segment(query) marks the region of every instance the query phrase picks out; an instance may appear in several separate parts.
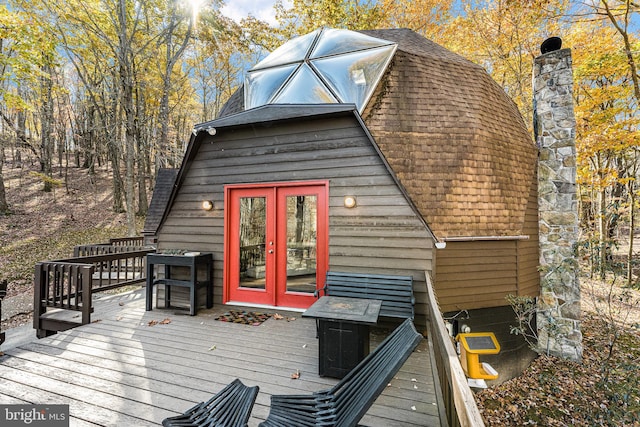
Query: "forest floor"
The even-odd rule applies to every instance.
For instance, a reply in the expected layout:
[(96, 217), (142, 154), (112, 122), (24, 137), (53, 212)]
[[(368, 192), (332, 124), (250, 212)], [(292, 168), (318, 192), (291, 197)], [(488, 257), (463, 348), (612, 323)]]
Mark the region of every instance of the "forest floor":
[[(37, 165), (24, 163), (19, 168), (7, 161), (3, 166), (3, 174), (6, 196), (11, 211), (7, 214), (0, 214), (0, 281), (8, 280), (7, 294), (3, 304), (4, 312), (16, 313), (11, 318), (3, 320), (0, 326), (3, 330), (31, 322), (34, 267), (38, 261), (61, 259), (72, 256), (74, 245), (108, 242), (109, 238), (126, 236), (127, 231), (125, 214), (114, 214), (112, 207), (113, 203), (111, 173), (100, 168), (91, 177), (85, 168), (54, 169), (55, 186), (51, 192), (43, 192), (44, 182), (37, 172)], [(7, 307), (10, 301), (23, 307)]]
[[(542, 354), (518, 377), (475, 394), (477, 402), (487, 426), (520, 426), (527, 425), (550, 426), (640, 426), (640, 377), (637, 372), (640, 361), (640, 291), (623, 287), (620, 281), (609, 278), (605, 281), (581, 277), (583, 304), (583, 360), (577, 363)], [(32, 301), (34, 265), (39, 261), (71, 257), (74, 245), (105, 242), (114, 237), (125, 237), (127, 228), (124, 214), (113, 214), (110, 173), (102, 169), (90, 177), (85, 169), (71, 168), (53, 176), (63, 184), (50, 193), (44, 193), (42, 179), (34, 173), (35, 165), (18, 168), (5, 162), (3, 172), (7, 197), (12, 212), (7, 215), (0, 214), (0, 281), (5, 279), (9, 281), (8, 293), (3, 305), (15, 301)], [(12, 310), (16, 315), (1, 322), (0, 331), (32, 322), (32, 305)]]
[(573, 362), (553, 356), (540, 355), (520, 376), (477, 393), (475, 397), (487, 426), (523, 426), (527, 425), (544, 426), (640, 426), (640, 376), (637, 371), (640, 364), (640, 291), (620, 286), (621, 281), (610, 277), (603, 281), (582, 276), (581, 283), (583, 316), (581, 325), (583, 337), (583, 356), (581, 362)]

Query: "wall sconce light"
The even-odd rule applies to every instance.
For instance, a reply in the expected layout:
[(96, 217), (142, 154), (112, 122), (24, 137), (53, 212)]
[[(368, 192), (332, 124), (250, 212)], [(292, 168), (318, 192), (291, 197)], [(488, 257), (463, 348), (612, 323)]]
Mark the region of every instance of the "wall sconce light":
[(216, 135), (217, 131), (214, 127), (209, 127), (207, 128), (206, 129), (207, 133), (212, 136)]
[(435, 243), (435, 247), (438, 249), (445, 249), (446, 247), (446, 242), (444, 241), (438, 241)]
[(355, 207), (357, 203), (356, 198), (355, 196), (345, 196), (344, 199), (344, 206), (347, 208), (353, 208)]
[(205, 211), (210, 211), (214, 208), (214, 204), (212, 201), (208, 200), (204, 200), (202, 203), (202, 209), (207, 210)]

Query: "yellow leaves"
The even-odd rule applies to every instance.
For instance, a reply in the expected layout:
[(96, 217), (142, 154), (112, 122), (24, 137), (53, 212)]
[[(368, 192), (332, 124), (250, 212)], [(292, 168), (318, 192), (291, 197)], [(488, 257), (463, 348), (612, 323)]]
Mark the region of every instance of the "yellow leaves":
[(363, 0), (356, 2), (348, 2), (340, 0), (294, 0), (291, 8), (287, 9), (282, 1), (277, 1), (277, 18), (280, 25), (280, 34), (287, 39), (294, 35), (305, 34), (324, 26), (329, 27), (355, 30), (379, 28), (383, 18), (379, 5), (373, 0)]
[(382, 28), (409, 28), (428, 38), (435, 40), (442, 32), (445, 26), (445, 22), (449, 16), (449, 12), (452, 6), (452, 0), (443, 1), (441, 0), (385, 0), (380, 3), (381, 13), (383, 21)]
[(635, 155), (635, 149), (640, 146), (640, 137), (638, 130), (640, 119), (636, 111), (637, 101), (634, 97), (624, 47), (614, 29), (608, 27), (604, 21), (596, 22), (588, 21), (574, 24), (571, 31), (565, 39), (573, 50), (575, 109), (577, 129), (576, 138), (578, 153), (578, 177), (581, 185), (601, 191), (613, 186), (627, 184), (624, 164), (631, 164), (623, 159), (632, 159)]

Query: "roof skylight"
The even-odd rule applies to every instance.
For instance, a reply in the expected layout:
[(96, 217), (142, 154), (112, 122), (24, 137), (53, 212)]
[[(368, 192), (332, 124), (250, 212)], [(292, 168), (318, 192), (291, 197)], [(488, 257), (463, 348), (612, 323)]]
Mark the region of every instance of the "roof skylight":
[(249, 71), (245, 80), (245, 110), (266, 104), (321, 103), (354, 103), (361, 114), (376, 86), (384, 73), (397, 47), (395, 43), (347, 30), (327, 29), (320, 29), (310, 33), (293, 39), (278, 48)]

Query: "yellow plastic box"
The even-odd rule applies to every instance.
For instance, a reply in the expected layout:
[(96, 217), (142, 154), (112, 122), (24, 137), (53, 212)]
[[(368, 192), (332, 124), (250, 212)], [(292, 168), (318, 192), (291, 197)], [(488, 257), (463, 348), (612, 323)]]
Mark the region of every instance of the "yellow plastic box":
[(489, 366), (483, 366), (479, 360), (479, 355), (485, 354), (496, 354), (500, 352), (500, 346), (495, 336), (492, 332), (478, 332), (476, 333), (466, 333), (458, 334), (456, 339), (460, 344), (460, 358), (463, 369), (469, 378), (478, 379), (488, 379), (490, 380), (498, 378), (498, 374)]

